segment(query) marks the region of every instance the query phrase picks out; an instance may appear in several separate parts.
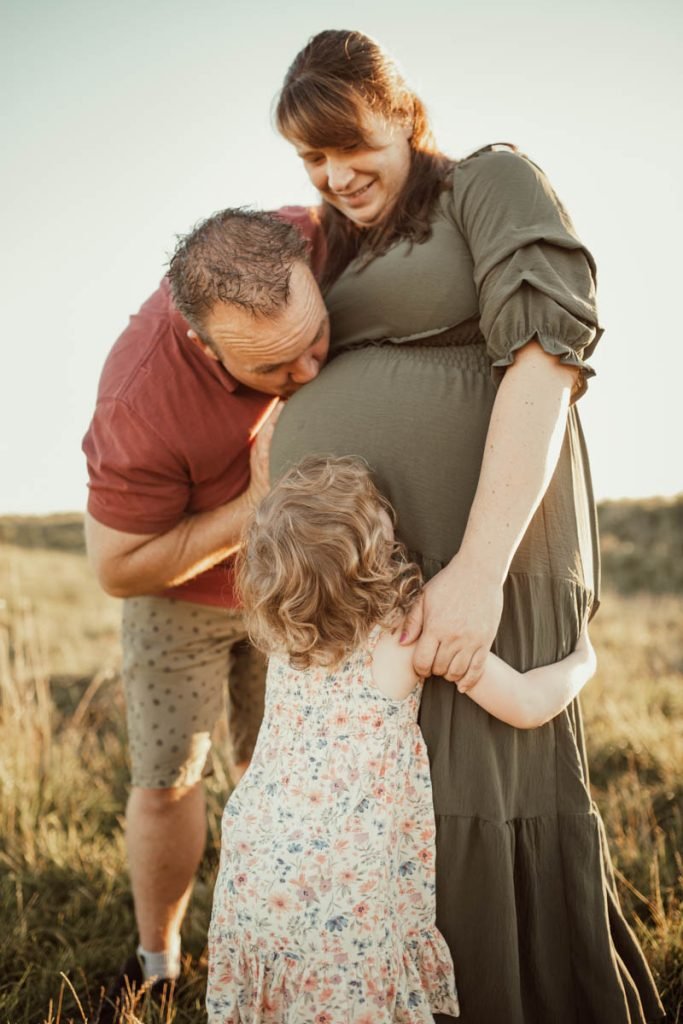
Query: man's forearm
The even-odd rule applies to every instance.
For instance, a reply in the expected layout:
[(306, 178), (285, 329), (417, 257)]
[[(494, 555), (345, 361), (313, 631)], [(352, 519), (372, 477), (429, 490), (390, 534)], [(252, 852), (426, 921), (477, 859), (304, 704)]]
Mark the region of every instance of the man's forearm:
[(212, 510), (187, 517), (166, 533), (150, 536), (130, 536), (130, 543), (125, 551), (113, 552), (107, 549), (107, 537), (99, 523), (89, 519), (86, 531), (92, 560), (103, 588), (113, 596), (128, 597), (157, 592), (193, 577), (225, 559), (238, 548), (240, 535), (251, 510), (249, 493), (245, 492), (231, 502)]
[(500, 385), (491, 416), (480, 477), (458, 558), (459, 563), (471, 565), (475, 570), (500, 585), (506, 577), (514, 554), (547, 488), (558, 461), (566, 426), (567, 413), (576, 371), (543, 352), (538, 343), (532, 342), (518, 353), (516, 362), (508, 369)]

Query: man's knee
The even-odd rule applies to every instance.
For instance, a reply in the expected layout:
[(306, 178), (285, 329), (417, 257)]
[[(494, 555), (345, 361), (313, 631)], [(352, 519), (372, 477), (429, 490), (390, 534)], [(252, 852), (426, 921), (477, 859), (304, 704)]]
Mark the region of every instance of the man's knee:
[(149, 817), (162, 817), (168, 813), (172, 813), (184, 804), (192, 803), (197, 799), (203, 799), (203, 782), (199, 781), (191, 785), (163, 788), (150, 788), (133, 786), (129, 798), (127, 815), (141, 813)]

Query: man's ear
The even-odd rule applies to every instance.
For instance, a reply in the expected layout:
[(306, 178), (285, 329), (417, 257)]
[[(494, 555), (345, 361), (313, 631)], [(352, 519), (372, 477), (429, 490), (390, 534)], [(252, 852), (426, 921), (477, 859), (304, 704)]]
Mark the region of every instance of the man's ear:
[(188, 338), (200, 348), (205, 355), (215, 361), (219, 361), (219, 357), (209, 345), (205, 341), (200, 338), (194, 330), (190, 329), (187, 333)]

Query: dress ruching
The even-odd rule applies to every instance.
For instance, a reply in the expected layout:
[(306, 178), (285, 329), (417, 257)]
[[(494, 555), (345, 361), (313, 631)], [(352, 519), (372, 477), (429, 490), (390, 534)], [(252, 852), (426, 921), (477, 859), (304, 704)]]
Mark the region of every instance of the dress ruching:
[(511, 152), (485, 152), (456, 166), (451, 215), (468, 242), (473, 262), (473, 277), (479, 295), (480, 325), (496, 380), (513, 361), (515, 352), (534, 337), (548, 353), (559, 356), (562, 363), (581, 368), (581, 385), (574, 398), (584, 392), (586, 379), (595, 373), (583, 360), (591, 355), (603, 332), (598, 323), (595, 298), (596, 267), (592, 256), (578, 238), (568, 216), (542, 171), (526, 158)]

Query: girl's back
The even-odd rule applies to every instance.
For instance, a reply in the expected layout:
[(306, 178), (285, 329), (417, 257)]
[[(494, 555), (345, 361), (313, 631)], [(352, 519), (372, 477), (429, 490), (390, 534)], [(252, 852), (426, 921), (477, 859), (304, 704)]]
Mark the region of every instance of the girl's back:
[[(371, 663), (381, 630), (374, 628), (365, 647), (353, 652), (333, 669), (317, 667), (296, 670), (277, 657), (270, 660), (265, 715), (252, 764), (226, 807), (223, 822), (223, 849), (210, 935), (209, 1017), (216, 1021), (284, 1021), (323, 1024), (337, 1020), (379, 1023), (399, 1020), (431, 1023), (433, 1012), (457, 1013), (450, 954), (434, 923), (434, 824), (427, 753), (417, 722), (421, 683), (401, 701), (387, 696), (376, 686)], [(381, 660), (386, 664), (386, 633)]]

